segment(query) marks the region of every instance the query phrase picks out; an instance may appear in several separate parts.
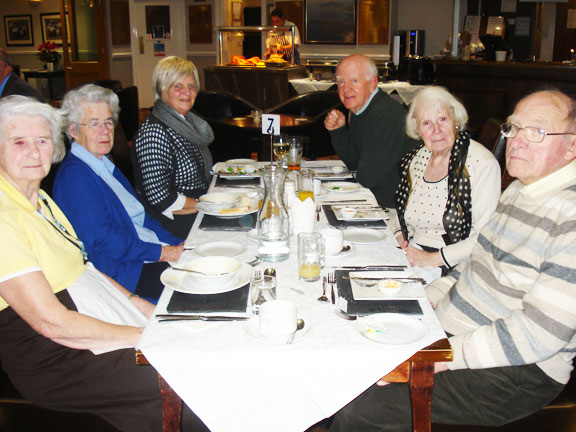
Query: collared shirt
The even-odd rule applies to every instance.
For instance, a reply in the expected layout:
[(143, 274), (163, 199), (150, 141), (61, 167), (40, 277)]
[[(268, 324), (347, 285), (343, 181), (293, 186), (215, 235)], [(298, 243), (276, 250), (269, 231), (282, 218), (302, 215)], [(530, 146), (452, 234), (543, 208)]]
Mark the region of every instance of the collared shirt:
[(115, 166), (106, 156), (99, 159), (82, 146), (76, 142), (72, 142), (71, 153), (73, 154), (88, 165), (112, 190), (121, 202), (132, 221), (134, 225), (140, 240), (151, 243), (162, 244), (154, 232), (144, 227), (145, 216), (145, 211), (142, 205), (113, 175)]
[(369, 98), (365, 104), (355, 115), (359, 115), (363, 113), (367, 108), (374, 97), (377, 93), (379, 89), (380, 88), (376, 87), (371, 94)]
[(4, 88), (9, 78), (11, 77), (12, 73), (9, 73), (5, 78), (0, 85), (0, 97), (1, 97), (4, 90)]

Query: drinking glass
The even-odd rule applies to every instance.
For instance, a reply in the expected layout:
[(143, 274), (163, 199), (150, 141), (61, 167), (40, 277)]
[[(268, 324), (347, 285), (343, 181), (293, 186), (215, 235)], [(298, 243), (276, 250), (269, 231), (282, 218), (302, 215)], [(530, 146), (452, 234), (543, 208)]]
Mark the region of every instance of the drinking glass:
[(322, 266), (324, 262), (324, 247), (325, 242), (321, 234), (317, 233), (310, 233), (307, 232), (298, 234), (298, 265), (299, 279), (311, 282), (319, 280)]
[(298, 182), (298, 196), (301, 201), (305, 201), (308, 197), (314, 200), (314, 174), (310, 171), (303, 171), (299, 173)]
[(287, 168), (287, 161), (286, 161), (289, 149), (290, 144), (289, 143), (289, 138), (286, 134), (282, 134), (277, 136), (274, 136), (273, 141), (273, 150), (274, 154), (277, 158), (277, 164), (283, 168)]
[(293, 171), (299, 171), (301, 166), (301, 161), (303, 148), (302, 143), (302, 138), (297, 136), (292, 136), (288, 138), (289, 144), (289, 148), (287, 157), (288, 165), (288, 170)]
[(252, 310), (253, 313), (258, 314), (260, 306), (264, 303), (276, 299), (276, 277), (269, 275), (260, 275), (252, 279), (250, 291)]

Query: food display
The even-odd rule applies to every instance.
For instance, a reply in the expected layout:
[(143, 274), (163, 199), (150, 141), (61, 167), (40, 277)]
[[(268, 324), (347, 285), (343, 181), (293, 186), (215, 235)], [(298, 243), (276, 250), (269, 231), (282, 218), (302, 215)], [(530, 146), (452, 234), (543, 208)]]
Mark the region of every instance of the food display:
[(265, 66), (283, 67), (289, 64), (288, 62), (283, 59), (281, 54), (271, 54), (269, 59), (265, 60), (261, 59), (257, 56), (252, 57), (248, 59), (241, 55), (236, 55), (232, 56), (231, 65), (238, 66), (267, 67)]

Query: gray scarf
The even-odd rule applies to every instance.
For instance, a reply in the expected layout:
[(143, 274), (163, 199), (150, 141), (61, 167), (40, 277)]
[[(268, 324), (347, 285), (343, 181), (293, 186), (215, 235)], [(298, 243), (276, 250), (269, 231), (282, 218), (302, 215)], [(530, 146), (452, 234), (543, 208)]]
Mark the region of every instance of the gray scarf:
[(210, 184), (213, 161), (211, 153), (208, 147), (214, 139), (214, 134), (209, 124), (203, 119), (189, 111), (186, 114), (185, 119), (176, 111), (163, 101), (160, 100), (155, 102), (152, 113), (159, 120), (198, 148), (203, 158), (206, 179)]

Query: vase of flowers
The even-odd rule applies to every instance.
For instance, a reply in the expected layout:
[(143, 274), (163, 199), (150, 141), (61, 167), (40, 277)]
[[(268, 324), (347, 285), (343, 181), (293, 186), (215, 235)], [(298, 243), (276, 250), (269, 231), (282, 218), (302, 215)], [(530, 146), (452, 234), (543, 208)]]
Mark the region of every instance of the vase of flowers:
[(52, 42), (47, 42), (39, 45), (38, 50), (38, 56), (41, 61), (45, 64), (45, 68), (49, 71), (53, 71), (61, 58), (61, 54), (56, 51), (57, 45)]

